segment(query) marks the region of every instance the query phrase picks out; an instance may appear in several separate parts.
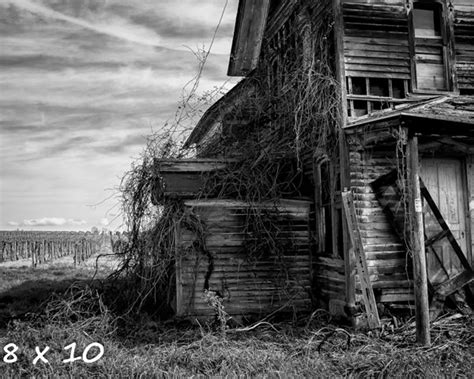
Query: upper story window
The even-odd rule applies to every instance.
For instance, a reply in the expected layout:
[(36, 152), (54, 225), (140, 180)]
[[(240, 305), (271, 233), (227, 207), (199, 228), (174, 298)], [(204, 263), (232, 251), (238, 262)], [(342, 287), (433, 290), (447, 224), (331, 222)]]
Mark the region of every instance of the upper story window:
[(418, 0), (413, 3), (412, 15), (414, 36), (412, 40), (414, 45), (412, 47), (414, 56), (413, 69), (413, 88), (419, 91), (444, 91), (449, 90), (449, 68), (447, 64), (447, 49), (446, 26), (444, 20), (443, 13), (445, 9), (443, 2), (435, 1)]
[(413, 11), (413, 18), (415, 34), (416, 37), (441, 37), (441, 4), (435, 3), (415, 3)]
[(348, 117), (353, 118), (360, 117), (378, 111), (385, 109), (393, 108), (399, 103), (405, 102), (406, 93), (408, 92), (408, 81), (403, 79), (380, 78), (374, 77), (369, 78), (361, 77), (348, 77), (346, 82), (348, 105)]

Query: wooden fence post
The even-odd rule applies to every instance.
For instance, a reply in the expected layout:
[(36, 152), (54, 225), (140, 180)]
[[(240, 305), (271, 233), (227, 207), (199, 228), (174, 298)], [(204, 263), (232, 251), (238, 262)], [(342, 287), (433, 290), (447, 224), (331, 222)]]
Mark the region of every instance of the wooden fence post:
[(427, 272), (424, 237), (424, 230), (419, 173), (418, 140), (416, 136), (408, 138), (407, 161), (409, 170), (408, 185), (412, 188), (408, 188), (409, 214), (411, 218), (409, 234), (410, 245), (412, 253), (414, 276), (414, 289), (416, 313), (416, 334), (418, 343), (426, 346), (430, 345), (429, 305), (428, 298)]

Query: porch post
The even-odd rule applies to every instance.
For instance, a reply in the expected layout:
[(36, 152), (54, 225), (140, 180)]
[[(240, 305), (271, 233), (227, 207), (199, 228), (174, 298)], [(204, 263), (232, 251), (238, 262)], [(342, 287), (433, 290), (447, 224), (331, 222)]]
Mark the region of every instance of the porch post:
[(416, 136), (410, 136), (408, 140), (407, 159), (407, 165), (409, 170), (408, 177), (408, 185), (412, 188), (408, 190), (409, 211), (410, 217), (409, 237), (413, 260), (414, 280), (414, 289), (416, 313), (416, 334), (418, 343), (426, 346), (430, 344), (429, 306), (428, 295), (426, 260), (424, 238), (424, 231), (419, 173), (418, 140)]
[[(340, 107), (339, 128), (336, 128), (339, 139), (339, 155), (341, 190), (349, 189), (351, 185), (350, 178), (349, 149), (345, 137), (344, 128), (347, 124), (347, 119), (348, 115), (347, 104), (346, 78), (344, 60), (344, 30), (341, 0), (332, 0), (334, 16), (334, 37), (336, 70), (336, 77), (340, 86)], [(347, 223), (343, 221), (342, 224), (342, 239), (345, 274), (345, 288), (346, 314), (354, 321), (353, 313), (355, 308), (355, 282), (356, 264), (354, 252), (349, 243), (349, 235)], [(341, 218), (345, 214), (341, 211)], [(342, 201), (341, 197), (338, 198)]]

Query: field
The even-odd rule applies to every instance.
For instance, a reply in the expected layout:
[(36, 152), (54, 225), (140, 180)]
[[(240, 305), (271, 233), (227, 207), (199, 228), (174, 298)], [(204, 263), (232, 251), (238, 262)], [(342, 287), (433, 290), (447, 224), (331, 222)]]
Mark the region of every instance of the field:
[[(432, 325), (432, 347), (419, 347), (415, 345), (415, 329), (412, 320), (400, 326), (389, 324), (381, 332), (357, 333), (350, 329), (334, 323), (325, 311), (319, 310), (310, 315), (297, 315), (290, 321), (284, 322), (271, 319), (248, 326), (237, 326), (223, 331), (211, 323), (193, 323), (183, 320), (160, 321), (152, 312), (139, 314), (123, 314), (115, 305), (124, 283), (106, 281), (107, 277), (118, 263), (114, 256), (99, 258), (96, 271), (96, 254), (79, 266), (74, 267), (73, 257), (69, 256), (32, 268), (30, 261), (0, 264), (0, 355), (0, 377), (110, 377), (114, 378), (216, 376), (313, 377), (471, 377), (474, 342), (472, 317), (449, 313)], [(47, 345), (49, 349), (44, 355), (45, 362), (40, 359), (33, 365), (39, 351), (43, 352)], [(7, 352), (14, 348), (9, 343), (19, 347), (12, 355)], [(63, 363), (72, 355), (78, 360)], [(86, 363), (83, 359), (92, 360), (98, 356), (97, 362)], [(104, 349), (103, 357), (97, 344), (101, 344)]]
[(41, 231), (0, 231), (0, 263), (29, 260), (34, 267), (57, 260), (64, 257), (71, 256), (75, 265), (82, 263), (91, 256), (98, 253), (101, 249), (103, 244), (107, 242), (110, 238), (105, 233), (75, 232)]

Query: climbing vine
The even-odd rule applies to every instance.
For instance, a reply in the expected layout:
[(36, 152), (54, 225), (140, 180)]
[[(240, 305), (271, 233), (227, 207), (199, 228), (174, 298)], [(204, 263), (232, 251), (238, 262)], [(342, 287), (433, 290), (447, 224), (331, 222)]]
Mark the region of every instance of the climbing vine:
[[(214, 198), (242, 200), (248, 205), (244, 232), (247, 237), (245, 247), (249, 259), (257, 259), (263, 255), (273, 254), (277, 257), (293, 245), (291, 235), (280, 239), (278, 219), (278, 199), (288, 197), (311, 196), (311, 176), (314, 151), (323, 152), (329, 158), (335, 159), (340, 117), (340, 88), (333, 71), (332, 23), (330, 11), (322, 17), (313, 17), (311, 7), (301, 7), (290, 18), (291, 24), (286, 25), (288, 36), (286, 40), (274, 36), (264, 41), (262, 56), (257, 68), (242, 84), (242, 95), (225, 114), (221, 130), (207, 138), (206, 143), (200, 146), (200, 156), (232, 158), (239, 162), (205, 178), (205, 184), (196, 198)], [(154, 164), (155, 158), (181, 158), (193, 155), (192, 149), (182, 147), (184, 132), (182, 126), (183, 120), (178, 118), (160, 132), (150, 136), (141, 161), (132, 167), (122, 180), (123, 207), (130, 234), (129, 245), (124, 254), (124, 262), (117, 276), (125, 275), (135, 281), (135, 285), (129, 287), (131, 296), (134, 300), (131, 308), (139, 310), (148, 302), (166, 304), (174, 290), (173, 268), (178, 254), (187, 254), (179, 246), (176, 234), (177, 227), (190, 229), (197, 237), (193, 246), (196, 251), (207, 258), (211, 268), (212, 262), (205, 245), (206, 225), (190, 212), (185, 212), (181, 200), (154, 198), (154, 185), (159, 179)], [(191, 104), (191, 98), (210, 103), (221, 93), (222, 88), (204, 96), (186, 96), (178, 114), (194, 119), (196, 104)], [(262, 202), (273, 203), (274, 207), (270, 210), (259, 206)], [(228, 130), (225, 126), (238, 124), (239, 128)]]

